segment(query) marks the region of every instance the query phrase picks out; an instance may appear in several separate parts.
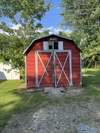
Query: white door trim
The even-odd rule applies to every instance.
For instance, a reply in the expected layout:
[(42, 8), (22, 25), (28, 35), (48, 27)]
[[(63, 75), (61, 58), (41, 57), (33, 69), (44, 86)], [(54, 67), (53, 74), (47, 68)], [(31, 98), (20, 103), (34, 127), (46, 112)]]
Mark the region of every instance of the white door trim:
[[(39, 87), (45, 74), (45, 72), (48, 76), (47, 68), (52, 58), (53, 54), (51, 51), (36, 51), (35, 54), (35, 58), (36, 62), (35, 60), (36, 73), (36, 86)], [(39, 54), (41, 52), (44, 53), (42, 52), (46, 53), (50, 53), (51, 54), (48, 61), (46, 65), (45, 66)], [(38, 76), (38, 66), (39, 62), (38, 64), (39, 59), (44, 69), (43, 73), (39, 81)]]
[[(59, 63), (61, 68), (61, 72), (59, 77), (57, 82), (56, 79), (57, 81), (56, 76), (56, 70), (54, 70), (55, 76), (55, 86), (56, 88), (61, 78), (62, 73), (64, 73), (65, 76), (69, 84), (69, 86), (72, 86), (72, 54), (71, 50), (62, 50), (64, 51), (60, 50), (62, 51), (58, 50), (55, 50), (54, 52), (55, 59), (56, 57)], [(45, 74), (45, 72), (48, 76), (47, 68), (52, 58), (53, 54), (53, 52), (51, 50), (47, 51), (43, 51), (40, 50), (36, 51), (35, 52), (35, 63), (36, 77), (36, 87), (39, 87)], [(49, 53), (51, 54), (48, 61), (46, 65), (45, 66), (39, 54), (40, 52)], [(62, 65), (60, 60), (59, 59), (58, 55), (57, 57), (57, 52), (67, 52), (68, 54), (65, 59), (64, 64)], [(44, 71), (39, 81), (38, 76), (38, 61), (39, 59), (44, 69)], [(65, 65), (68, 58), (69, 56), (69, 63), (70, 73), (70, 77), (68, 78), (64, 70)]]
[[(62, 73), (64, 73), (65, 76), (67, 81), (68, 81), (68, 82), (71, 87), (72, 81), (72, 76), (71, 75), (72, 75), (71, 71), (72, 73), (71, 69), (72, 71), (71, 65), (72, 67), (71, 62), (71, 51), (70, 50), (64, 51), (65, 52), (67, 52), (68, 53), (66, 57), (63, 65), (62, 66), (61, 62), (58, 57), (56, 53), (59, 52), (63, 52), (63, 51), (56, 51), (55, 54), (57, 59), (59, 63), (61, 68), (61, 72), (59, 77), (58, 80), (57, 82), (56, 80), (56, 87), (57, 87), (59, 82), (61, 78)], [(69, 67), (70, 71), (69, 69), (70, 72), (70, 79), (68, 78), (64, 70), (65, 65), (67, 61), (67, 60), (69, 56)], [(55, 76), (56, 78), (56, 75)]]
[(72, 86), (73, 85), (72, 80), (72, 53), (70, 49), (69, 54), (70, 58), (69, 59), (70, 71), (70, 86)]
[(36, 76), (36, 87), (40, 87), (38, 85), (38, 51), (35, 51), (35, 64)]
[(48, 73), (44, 64), (39, 54), (38, 55), (39, 59), (47, 75), (48, 75)]

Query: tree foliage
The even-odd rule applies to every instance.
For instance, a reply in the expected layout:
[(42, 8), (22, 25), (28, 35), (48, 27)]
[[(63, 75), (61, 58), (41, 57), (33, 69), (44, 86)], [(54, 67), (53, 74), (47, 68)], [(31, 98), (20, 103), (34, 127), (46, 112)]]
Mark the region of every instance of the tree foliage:
[(68, 25), (73, 27), (76, 32), (80, 32), (81, 37), (80, 46), (83, 52), (82, 53), (82, 57), (85, 63), (85, 65), (90, 66), (94, 65), (97, 61), (100, 61), (100, 28), (100, 4), (99, 0), (63, 0), (62, 3), (63, 10), (62, 15), (64, 19), (64, 26)]
[(71, 32), (59, 32), (59, 35), (66, 38), (73, 40), (74, 40), (74, 41), (78, 46), (79, 47), (80, 47), (79, 43), (80, 45), (81, 36), (79, 32), (75, 31)]
[[(50, 3), (46, 4), (44, 0), (6, 0), (0, 0), (0, 28), (3, 32), (3, 34), (0, 33), (0, 58), (4, 61), (10, 62), (13, 67), (23, 69), (24, 67), (24, 58), (23, 53), (24, 49), (28, 46), (31, 41), (40, 35), (40, 34), (38, 31), (38, 29), (42, 28), (40, 21), (44, 14), (49, 10), (50, 6)], [(1, 21), (4, 16), (8, 17), (9, 18), (11, 23), (15, 25), (19, 25), (19, 28), (17, 29), (11, 29), (7, 24), (2, 21)]]
[(41, 16), (42, 18), (45, 12), (46, 12), (49, 7), (49, 4), (47, 5), (46, 6), (44, 0), (37, 0), (39, 1), (35, 0), (0, 0), (0, 15), (3, 16), (7, 16), (13, 20), (15, 22), (16, 22), (14, 17), (15, 17), (16, 13), (20, 13), (21, 17), (20, 23), (24, 24), (25, 23), (31, 21), (33, 22), (31, 23), (35, 23), (36, 18), (37, 19), (41, 19)]

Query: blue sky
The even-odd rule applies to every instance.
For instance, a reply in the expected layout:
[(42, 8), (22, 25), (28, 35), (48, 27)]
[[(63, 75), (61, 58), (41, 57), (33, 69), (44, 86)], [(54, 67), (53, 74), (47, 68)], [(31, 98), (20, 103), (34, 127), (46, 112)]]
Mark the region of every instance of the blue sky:
[(59, 26), (61, 22), (62, 18), (60, 14), (61, 13), (60, 0), (51, 0), (52, 5), (53, 5), (51, 9), (50, 8), (50, 12), (49, 10), (42, 19), (41, 23), (42, 23), (45, 28), (51, 27), (55, 27), (55, 28)]
[[(63, 13), (60, 11), (62, 11), (61, 6), (61, 0), (50, 0), (51, 4), (52, 2), (52, 7), (45, 15), (42, 19), (41, 22), (44, 28), (45, 29), (47, 29), (51, 30), (51, 34), (52, 32), (55, 33), (59, 33), (57, 32), (62, 31), (71, 32), (71, 30), (68, 26), (66, 29), (63, 29), (61, 26), (61, 24), (63, 20), (62, 16), (59, 14)], [(47, 1), (49, 0), (44, 0)]]

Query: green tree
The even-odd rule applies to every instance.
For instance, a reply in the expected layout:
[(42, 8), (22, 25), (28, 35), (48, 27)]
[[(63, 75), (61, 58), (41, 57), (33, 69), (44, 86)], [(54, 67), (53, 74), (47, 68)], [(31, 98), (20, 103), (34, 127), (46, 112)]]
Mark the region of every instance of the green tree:
[(100, 61), (100, 28), (100, 4), (99, 0), (63, 0), (62, 3), (63, 10), (62, 15), (64, 19), (64, 26), (68, 25), (70, 26), (76, 31), (80, 32), (81, 37), (80, 46), (83, 52), (82, 53), (82, 57), (84, 61), (86, 66), (90, 66), (89, 67), (93, 65), (98, 61)]
[(80, 47), (80, 43), (81, 37), (80, 32), (76, 31), (71, 31), (73, 32), (59, 32), (59, 35), (66, 38), (73, 40), (76, 44), (77, 45), (79, 46), (77, 47)]
[[(50, 3), (48, 3), (46, 4), (44, 0), (38, 0), (40, 1), (34, 0), (0, 0), (0, 29), (2, 29), (4, 33), (2, 34), (0, 34), (0, 58), (4, 61), (10, 62), (11, 64), (14, 68), (19, 68), (21, 71), (24, 67), (24, 58), (23, 53), (24, 49), (28, 46), (31, 41), (40, 35), (40, 33), (36, 31), (38, 31), (38, 29), (42, 28), (40, 21), (44, 14), (48, 11), (50, 7)], [(2, 17), (4, 16), (8, 17), (11, 23), (15, 25), (20, 25), (19, 29), (11, 29), (7, 24), (2, 21)], [(16, 16), (18, 16), (18, 19), (16, 19)]]

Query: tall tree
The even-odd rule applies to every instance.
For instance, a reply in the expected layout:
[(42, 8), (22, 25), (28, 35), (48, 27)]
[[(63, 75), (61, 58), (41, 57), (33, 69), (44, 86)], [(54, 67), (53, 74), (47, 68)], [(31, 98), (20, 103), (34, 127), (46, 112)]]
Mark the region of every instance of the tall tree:
[(62, 4), (63, 10), (62, 15), (64, 19), (64, 26), (68, 25), (73, 27), (73, 29), (79, 32), (80, 32), (81, 38), (80, 46), (83, 52), (82, 55), (82, 57), (86, 65), (90, 66), (94, 65), (97, 61), (100, 61), (100, 28), (100, 1), (98, 0), (62, 0)]
[[(48, 11), (50, 7), (50, 3), (45, 3), (45, 1), (43, 0), (5, 0), (0, 0), (0, 29), (2, 29), (3, 33), (4, 34), (0, 34), (0, 58), (2, 58), (2, 60), (10, 62), (13, 67), (23, 69), (24, 65), (23, 51), (31, 41), (33, 39), (34, 39), (41, 34), (38, 32), (37, 32), (39, 28), (42, 28), (40, 21), (44, 14)], [(6, 23), (2, 21), (2, 17), (5, 17), (9, 19), (10, 23), (12, 23), (12, 25), (18, 26), (19, 24), (19, 28), (17, 29), (11, 29), (8, 24), (6, 21)]]

